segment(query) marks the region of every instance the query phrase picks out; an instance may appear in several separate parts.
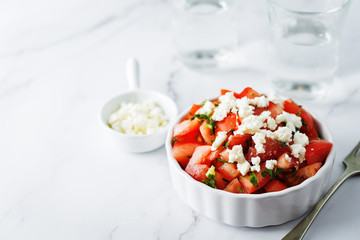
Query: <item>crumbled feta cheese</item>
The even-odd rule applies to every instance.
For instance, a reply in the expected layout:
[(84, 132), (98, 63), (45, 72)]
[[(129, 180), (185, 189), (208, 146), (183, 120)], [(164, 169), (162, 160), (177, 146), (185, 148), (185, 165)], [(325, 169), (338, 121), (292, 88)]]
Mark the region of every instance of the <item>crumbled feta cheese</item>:
[(250, 167), (252, 168), (250, 170), (254, 172), (255, 171), (260, 172), (260, 165), (255, 165)]
[(269, 99), (266, 97), (264, 96), (260, 96), (262, 97), (255, 97), (254, 99), (250, 99), (250, 104), (257, 106), (261, 108), (264, 108), (269, 106)]
[(275, 119), (271, 117), (268, 117), (267, 120), (267, 126), (269, 129), (274, 131), (277, 127), (277, 125)]
[(212, 116), (212, 119), (216, 121), (220, 121), (224, 119), (230, 111), (231, 109), (235, 107), (236, 98), (234, 96), (233, 92), (227, 92), (226, 94), (219, 97), (219, 99), (220, 103), (218, 107), (216, 107)]
[(268, 169), (273, 170), (274, 168), (277, 164), (277, 160), (267, 160), (265, 163), (265, 167)]
[(274, 132), (273, 132), (269, 130), (261, 129), (260, 132), (262, 133), (267, 137), (272, 139), (276, 138), (274, 136)]
[(261, 127), (263, 127), (263, 121), (261, 117), (260, 116), (250, 115), (242, 120), (241, 125), (237, 128), (239, 129), (234, 132), (235, 135), (242, 135), (245, 133), (250, 134), (254, 134), (257, 132), (259, 132)]
[(203, 106), (201, 106), (203, 107), (199, 109), (199, 114), (210, 114), (215, 107), (215, 106), (212, 102), (207, 100)]
[(263, 111), (260, 115), (259, 117), (263, 120), (261, 121), (264, 121), (271, 116), (271, 112), (269, 111)]
[(221, 132), (219, 132), (218, 131), (217, 136), (214, 141), (211, 147), (211, 151), (215, 151), (227, 138), (227, 135), (225, 131)]
[(270, 101), (276, 104), (279, 104), (282, 108), (283, 106), (283, 102), (284, 100), (278, 96), (274, 95), (269, 95), (268, 98)]
[(300, 117), (296, 116), (295, 114), (291, 114), (284, 111), (276, 117), (276, 123), (278, 124), (282, 122), (284, 122), (286, 123), (286, 127), (290, 128), (294, 133), (296, 130), (296, 128), (300, 128), (302, 126), (302, 122)]
[(294, 144), (299, 144), (303, 146), (305, 146), (309, 144), (309, 140), (306, 134), (301, 133), (297, 131), (294, 136)]
[(242, 145), (237, 145), (233, 146), (232, 150), (229, 150), (229, 158), (228, 162), (232, 163), (239, 162), (237, 163), (241, 163), (245, 161), (246, 161), (245, 157), (243, 153), (243, 150)]
[(292, 151), (292, 153), (291, 153), (294, 157), (299, 158), (300, 162), (303, 162), (305, 158), (305, 154), (306, 150), (305, 147), (304, 147), (300, 144), (294, 144), (290, 146), (290, 147)]
[(246, 161), (245, 161), (241, 163), (239, 163), (237, 164), (237, 168), (243, 176), (247, 173), (248, 173), (251, 167), (250, 163)]
[(217, 108), (216, 107), (212, 116), (212, 119), (216, 121), (220, 121), (224, 119), (227, 115), (229, 112), (231, 108), (231, 105), (227, 104), (223, 104), (221, 102)]
[(145, 101), (140, 103), (121, 103), (119, 109), (110, 115), (108, 122), (111, 128), (123, 133), (130, 134), (140, 135), (149, 134), (156, 132), (167, 125), (169, 121), (163, 110), (153, 101)]
[(249, 103), (249, 99), (246, 97), (244, 97), (240, 99), (236, 99), (235, 106), (237, 107), (232, 110), (234, 110), (233, 112), (238, 114), (240, 118), (245, 118), (253, 114), (253, 110), (256, 108), (254, 106), (250, 106)]
[(254, 165), (259, 165), (261, 161), (260, 157), (256, 156), (258, 157), (252, 157), (251, 159), (251, 163)]
[(226, 103), (231, 105), (233, 107), (235, 104), (236, 99), (233, 92), (227, 92), (226, 94), (222, 95), (219, 97), (219, 101), (222, 103)]
[(275, 131), (274, 132), (274, 136), (275, 140), (279, 140), (278, 141), (287, 143), (291, 141), (292, 137), (292, 130), (287, 127), (280, 127)]
[(254, 157), (252, 158), (251, 159), (251, 163), (254, 165), (252, 166), (251, 167), (251, 171), (255, 171), (260, 172), (260, 157)]
[(291, 159), (289, 155), (287, 154), (285, 154), (285, 158), (290, 164), (291, 160)]
[(265, 134), (262, 132), (259, 132), (255, 133), (252, 137), (252, 138), (255, 144), (255, 148), (257, 151), (257, 153), (265, 153), (265, 150), (263, 145), (266, 141), (265, 138)]

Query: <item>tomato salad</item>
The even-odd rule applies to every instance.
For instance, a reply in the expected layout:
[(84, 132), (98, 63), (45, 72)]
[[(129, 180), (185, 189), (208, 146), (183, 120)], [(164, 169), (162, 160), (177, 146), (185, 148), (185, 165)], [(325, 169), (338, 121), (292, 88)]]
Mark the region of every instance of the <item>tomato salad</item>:
[(219, 189), (234, 193), (259, 193), (279, 191), (298, 184), (315, 175), (322, 166), (332, 147), (332, 143), (320, 138), (316, 129), (312, 115), (291, 99), (284, 100), (278, 97), (260, 94), (248, 86), (240, 93), (233, 92), (228, 90), (221, 90), (221, 96), (214, 100), (204, 100), (202, 105), (194, 104), (186, 116), (174, 127), (172, 139), (172, 155), (192, 178), (213, 188)]

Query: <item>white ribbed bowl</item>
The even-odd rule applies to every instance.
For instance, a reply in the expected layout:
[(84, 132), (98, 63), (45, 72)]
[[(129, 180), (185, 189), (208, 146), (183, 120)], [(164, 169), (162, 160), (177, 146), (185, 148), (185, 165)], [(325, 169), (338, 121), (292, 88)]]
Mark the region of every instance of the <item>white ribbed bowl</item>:
[[(180, 196), (192, 209), (209, 218), (226, 224), (236, 226), (259, 227), (281, 224), (299, 217), (312, 208), (325, 192), (333, 164), (335, 157), (335, 148), (333, 147), (324, 164), (315, 175), (298, 185), (278, 192), (274, 192), (259, 194), (236, 194), (216, 189), (211, 188), (206, 185), (195, 180), (183, 170), (176, 160), (172, 156), (171, 150), (172, 148), (171, 140), (174, 126), (189, 112), (190, 107), (179, 115), (175, 123), (170, 127), (165, 144), (166, 148), (172, 182), (174, 187)], [(316, 129), (321, 136), (328, 141), (334, 142), (327, 126), (317, 118), (314, 117)]]

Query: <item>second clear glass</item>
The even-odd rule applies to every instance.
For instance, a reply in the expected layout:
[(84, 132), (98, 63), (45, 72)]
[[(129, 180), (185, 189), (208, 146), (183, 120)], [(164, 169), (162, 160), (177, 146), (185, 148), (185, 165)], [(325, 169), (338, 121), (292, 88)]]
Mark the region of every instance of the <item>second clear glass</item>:
[(284, 95), (288, 95), (295, 98), (308, 99), (317, 98), (324, 95), (334, 79), (338, 68), (338, 51), (340, 34), (344, 17), (349, 4), (351, 0), (295, 0), (291, 1), (285, 0), (268, 0), (268, 6), (270, 23), (271, 45), (269, 77), (276, 91)]
[(173, 40), (180, 59), (184, 64), (191, 67), (200, 68), (219, 67), (225, 65), (236, 45), (236, 31), (234, 17), (233, 0), (174, 0), (175, 12), (172, 29), (173, 33)]

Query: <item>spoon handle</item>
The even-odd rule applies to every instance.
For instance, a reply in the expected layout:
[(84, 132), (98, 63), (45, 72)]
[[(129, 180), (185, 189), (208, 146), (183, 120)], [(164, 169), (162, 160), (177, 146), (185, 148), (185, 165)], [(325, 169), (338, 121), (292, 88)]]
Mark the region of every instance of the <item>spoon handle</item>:
[(344, 181), (353, 174), (353, 172), (347, 168), (345, 171), (339, 178), (336, 182), (320, 200), (314, 207), (303, 219), (303, 220), (298, 223), (282, 240), (301, 240), (320, 211), (327, 201), (333, 194)]
[(126, 67), (127, 78), (129, 89), (130, 90), (140, 89), (139, 76), (139, 64), (136, 58), (130, 58), (127, 60)]

